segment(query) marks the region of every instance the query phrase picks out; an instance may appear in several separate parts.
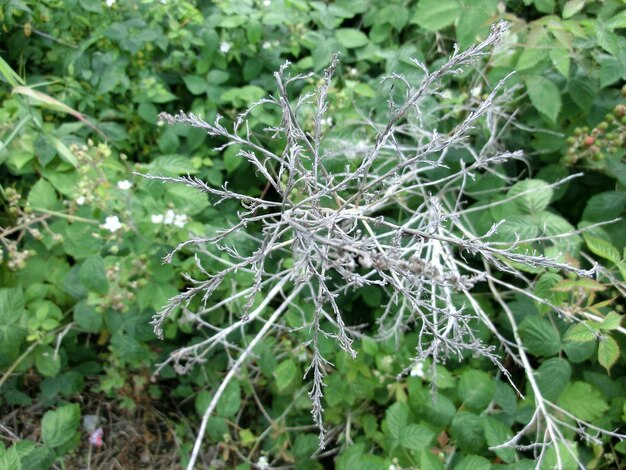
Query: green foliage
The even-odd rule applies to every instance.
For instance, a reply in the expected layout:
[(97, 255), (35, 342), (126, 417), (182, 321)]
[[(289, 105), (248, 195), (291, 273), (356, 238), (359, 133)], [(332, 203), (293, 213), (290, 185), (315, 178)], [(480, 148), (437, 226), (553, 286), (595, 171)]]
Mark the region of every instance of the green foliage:
[[(597, 279), (571, 279), (533, 267), (525, 275), (536, 278), (534, 294), (570, 313), (558, 318), (549, 307), (510, 297), (504, 299), (521, 325), (520, 334), (536, 370), (535, 380), (545, 397), (576, 417), (616, 429), (624, 426), (622, 297), (626, 280), (626, 226), (623, 219), (559, 239), (552, 235), (622, 218), (626, 207), (624, 83), (626, 79), (626, 8), (621, 1), (476, 1), (464, 0), (285, 2), (117, 1), (110, 6), (99, 0), (4, 1), (0, 17), (0, 204), (0, 407), (4, 410), (26, 409), (34, 403), (44, 411), (22, 435), (36, 436), (11, 445), (0, 442), (0, 468), (42, 469), (61, 465), (88, 442), (79, 422), (94, 401), (132, 409), (160, 408), (164, 415), (181, 413), (196, 424), (223, 378), (229, 357), (214, 350), (203, 365), (181, 376), (168, 366), (152, 385), (150, 375), (171, 349), (203, 340), (181, 311), (165, 327), (163, 343), (154, 338), (149, 318), (189, 284), (178, 273), (200, 274), (190, 250), (183, 249), (168, 266), (161, 259), (188, 235), (210, 236), (223, 221), (238, 218), (233, 207), (180, 186), (162, 186), (132, 174), (195, 175), (218, 187), (225, 182), (256, 197), (268, 191), (235, 145), (215, 151), (223, 142), (208, 138), (202, 130), (158, 125), (158, 111), (190, 110), (210, 121), (219, 111), (230, 124), (239, 112), (275, 90), (273, 73), (288, 59), (297, 73), (323, 69), (334, 52), (341, 51), (341, 73), (332, 86), (329, 132), (347, 138), (340, 125), (387, 112), (388, 104), (378, 85), (382, 74), (403, 73), (413, 87), (423, 78), (411, 65), (411, 57), (432, 65), (457, 41), (463, 49), (487, 35), (490, 25), (503, 16), (515, 25), (483, 69), (485, 83), (465, 73), (443, 83), (444, 95), (421, 104), (426, 119), (436, 114), (441, 134), (450, 131), (450, 118), (464, 103), (487, 93), (502, 78), (515, 71), (507, 83), (518, 86), (503, 114), (516, 112), (515, 125), (500, 134), (504, 147), (525, 149), (528, 166), (510, 164), (504, 171), (513, 177), (528, 169), (532, 177), (505, 188), (488, 173), (475, 172), (466, 183), (474, 200), (462, 201), (474, 210), (466, 215), (480, 234), (505, 219), (492, 238), (521, 253), (536, 252), (586, 265), (596, 261), (605, 268)], [(527, 455), (513, 448), (489, 449), (510, 439), (529, 419), (526, 402), (482, 360), (417, 365), (406, 379), (395, 380), (415, 352), (416, 335), (404, 331), (397, 342), (364, 340), (355, 361), (327, 346), (327, 356), (334, 365), (324, 390), (326, 420), (342, 432), (336, 468), (429, 468), (484, 469), (504, 463), (524, 468)], [(287, 334), (257, 344), (255, 360), (227, 390), (208, 426), (212, 442), (227, 442), (255, 462), (263, 455), (282, 463), (308, 465), (317, 449), (316, 437), (292, 429), (310, 424), (309, 379), (302, 376), (310, 358)], [(358, 325), (379, 317), (388, 299), (383, 288), (340, 299)], [(570, 445), (586, 465), (597, 457), (597, 469), (618, 467), (626, 448), (612, 439), (613, 455), (582, 441)], [(279, 146), (259, 132), (281, 117), (259, 107), (251, 112), (253, 132), (265, 147)], [(491, 320), (509, 341), (513, 334), (498, 302), (484, 296)], [(211, 322), (222, 327), (241, 312), (224, 308), (212, 312)], [(513, 382), (523, 391), (528, 384), (520, 369), (510, 365)], [(487, 125), (480, 122), (471, 138), (480, 143), (489, 137)], [(220, 263), (221, 251), (210, 245), (200, 256)], [(551, 184), (571, 172), (583, 172), (582, 176), (556, 187)], [(240, 463), (236, 452), (223, 452), (226, 467)], [(340, 172), (354, 161), (340, 155), (335, 163)], [(558, 458), (552, 449), (542, 467), (551, 469)], [(287, 315), (306, 316), (309, 305), (300, 305)], [(522, 247), (513, 245), (517, 236), (538, 240)], [(245, 253), (251, 246), (243, 236), (234, 248)], [(177, 437), (187, 446), (191, 437), (180, 427)], [(159, 397), (165, 395), (177, 402), (177, 408)], [(496, 344), (487, 331), (483, 341)], [(313, 90), (313, 78), (302, 91)], [(294, 333), (304, 344), (306, 333)], [(460, 154), (449, 164), (461, 165)]]

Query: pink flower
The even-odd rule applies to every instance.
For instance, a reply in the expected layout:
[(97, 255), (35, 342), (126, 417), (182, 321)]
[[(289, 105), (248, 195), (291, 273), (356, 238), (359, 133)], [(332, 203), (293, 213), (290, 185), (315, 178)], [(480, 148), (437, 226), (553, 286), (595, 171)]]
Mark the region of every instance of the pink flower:
[(103, 429), (99, 427), (92, 432), (89, 437), (89, 443), (97, 447), (102, 447), (103, 445)]

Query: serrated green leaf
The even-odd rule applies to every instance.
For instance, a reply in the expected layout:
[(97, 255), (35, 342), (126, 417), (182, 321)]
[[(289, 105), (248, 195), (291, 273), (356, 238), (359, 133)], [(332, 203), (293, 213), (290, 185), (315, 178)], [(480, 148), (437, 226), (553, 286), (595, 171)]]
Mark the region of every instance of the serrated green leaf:
[(480, 417), (472, 413), (460, 411), (455, 415), (451, 425), (451, 434), (455, 441), (457, 446), (466, 453), (479, 452), (485, 444), (484, 432), (481, 419)]
[(585, 4), (585, 0), (568, 0), (563, 7), (562, 15), (564, 19), (570, 18), (579, 12), (584, 8)]
[(598, 347), (598, 361), (608, 372), (618, 359), (620, 355), (620, 351), (619, 346), (615, 340), (610, 336), (608, 336), (600, 341)]
[(406, 405), (398, 402), (389, 407), (386, 412), (386, 421), (390, 434), (395, 440), (399, 440), (401, 438), (403, 429), (407, 426), (408, 416), (409, 411)]
[(428, 449), (419, 452), (419, 470), (444, 470), (443, 464), (439, 458)]
[(490, 470), (492, 467), (490, 462), (485, 458), (480, 456), (474, 455), (468, 455), (462, 459), (459, 463), (454, 466), (454, 470)]
[(17, 450), (16, 445), (11, 446), (9, 449), (5, 450), (3, 444), (0, 447), (0, 468), (10, 470), (22, 470), (22, 466), (20, 460), (20, 456)]
[(526, 87), (529, 95), (530, 101), (537, 110), (548, 118), (552, 123), (556, 123), (557, 118), (561, 108), (562, 104), (560, 92), (556, 85), (550, 80), (542, 76), (535, 75), (528, 77), (525, 81)]
[(600, 324), (600, 328), (603, 330), (614, 330), (618, 329), (621, 325), (622, 320), (623, 316), (613, 311), (609, 313), (605, 317)]
[(420, 0), (411, 22), (416, 24), (425, 29), (431, 31), (437, 31), (446, 27), (454, 23), (461, 13), (460, 3), (456, 0)]
[(287, 359), (278, 364), (273, 374), (276, 384), (279, 393), (282, 393), (295, 383), (296, 379), (298, 375), (298, 370), (295, 361), (291, 359)]
[(572, 280), (566, 279), (560, 281), (553, 286), (551, 290), (558, 292), (575, 292), (579, 291), (590, 292), (600, 292), (606, 290), (606, 286), (597, 281), (590, 279), (580, 279)]
[(335, 31), (335, 37), (340, 44), (345, 47), (350, 49), (353, 48), (358, 48), (366, 45), (369, 41), (366, 35), (362, 32), (356, 29), (348, 28), (341, 28)]
[(536, 373), (536, 380), (540, 390), (545, 398), (552, 401), (556, 401), (569, 382), (571, 375), (571, 366), (567, 360), (560, 358), (553, 358), (544, 362), (539, 368)]
[(482, 410), (486, 408), (493, 398), (495, 394), (495, 384), (493, 378), (486, 372), (475, 370), (471, 370), (463, 373), (460, 378), (458, 389), (460, 398), (463, 400), (463, 405), (471, 409)]
[(28, 198), (28, 202), (33, 209), (38, 210), (36, 209), (52, 210), (56, 207), (58, 202), (56, 192), (53, 186), (48, 181), (41, 179), (36, 183), (34, 184), (29, 193)]
[(233, 172), (245, 161), (245, 157), (239, 154), (241, 147), (237, 145), (230, 146), (224, 151), (223, 156), (224, 166), (229, 174)]
[(400, 439), (400, 444), (405, 448), (417, 451), (421, 450), (430, 444), (435, 435), (436, 434), (425, 426), (417, 424), (410, 424), (402, 429)]
[(79, 278), (84, 287), (89, 291), (104, 295), (108, 292), (109, 286), (103, 259), (98, 255), (94, 255), (85, 259), (79, 270)]
[(20, 287), (13, 288), (0, 288), (0, 325), (4, 325), (6, 326), (14, 324), (19, 320), (24, 308), (24, 298), (23, 289)]
[(558, 332), (551, 323), (536, 316), (532, 316), (523, 320), (520, 326), (520, 332), (524, 345), (529, 352), (536, 356), (552, 356), (558, 354), (561, 348), (560, 338)]
[(199, 76), (191, 75), (186, 75), (182, 77), (185, 84), (188, 90), (194, 95), (200, 95), (204, 93), (208, 90), (208, 82), (203, 78)]
[(521, 212), (528, 214), (537, 214), (544, 210), (549, 204), (553, 195), (554, 191), (545, 181), (534, 179), (527, 179), (517, 183), (510, 188), (507, 195), (510, 198), (514, 198), (512, 201)]
[(598, 336), (597, 331), (591, 327), (589, 323), (585, 322), (573, 325), (567, 330), (564, 336), (563, 340), (567, 342), (587, 342), (596, 340)]
[(586, 112), (589, 112), (596, 99), (598, 91), (598, 85), (596, 81), (587, 75), (580, 73), (578, 73), (568, 81), (568, 92), (572, 100), (579, 107)]
[(620, 261), (621, 257), (619, 251), (610, 243), (602, 239), (586, 233), (583, 236), (583, 237), (590, 251), (596, 255), (599, 256), (616, 264)]
[[(485, 436), (488, 446), (493, 447), (500, 445), (508, 441), (513, 435), (513, 433), (509, 427), (501, 421), (490, 416), (483, 416), (483, 425), (485, 432)], [(504, 448), (493, 451), (503, 462), (510, 463), (516, 460), (516, 451), (512, 448)]]
[(552, 63), (557, 70), (561, 75), (567, 79), (569, 77), (570, 65), (570, 57), (568, 49), (561, 47), (555, 47), (550, 50), (549, 55)]
[(46, 377), (54, 377), (59, 373), (61, 366), (61, 359), (59, 353), (56, 354), (53, 348), (47, 345), (41, 345), (36, 348), (34, 352), (35, 364), (39, 372)]
[[(580, 468), (578, 457), (578, 451), (576, 443), (568, 441), (560, 441), (556, 444), (549, 446), (543, 459), (539, 470), (553, 470), (557, 468), (566, 469), (573, 469)], [(557, 453), (556, 447), (558, 447), (559, 452)]]
[(68, 404), (60, 407), (53, 411), (46, 412), (43, 417), (41, 427), (41, 431), (43, 442), (50, 447), (58, 447), (73, 439), (80, 422), (80, 408), (78, 404)]
[(522, 51), (516, 63), (516, 70), (521, 71), (533, 68), (542, 62), (547, 57), (545, 52), (547, 48), (554, 47), (549, 36), (546, 28), (542, 27), (533, 27), (530, 31), (526, 42), (523, 46)]
[(558, 404), (573, 415), (582, 420), (590, 422), (600, 418), (609, 408), (599, 391), (586, 382), (577, 381), (569, 384), (559, 397)]
[(228, 418), (235, 416), (241, 405), (241, 391), (239, 383), (237, 380), (233, 380), (226, 387), (222, 396), (218, 402), (216, 408), (216, 415), (221, 417)]

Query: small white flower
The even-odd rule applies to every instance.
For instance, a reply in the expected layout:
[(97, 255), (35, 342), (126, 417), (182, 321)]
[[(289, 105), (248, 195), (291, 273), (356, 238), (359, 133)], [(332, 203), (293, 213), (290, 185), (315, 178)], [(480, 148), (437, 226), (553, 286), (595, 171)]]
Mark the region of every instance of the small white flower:
[(268, 467), (269, 465), (269, 463), (266, 456), (261, 456), (258, 461), (257, 464), (257, 465), (260, 469), (264, 469)]
[(357, 76), (359, 72), (357, 71), (359, 70), (353, 67), (351, 69), (350, 67), (349, 74), (351, 76)]
[(160, 224), (163, 222), (164, 218), (165, 217), (161, 214), (155, 214), (151, 216), (151, 222), (154, 224)]
[(270, 49), (272, 46), (271, 42), (268, 41), (264, 41), (266, 42), (263, 42), (262, 47), (264, 49)]
[(470, 93), (472, 97), (477, 97), (481, 94), (482, 90), (482, 87), (480, 85), (475, 87), (470, 90)]
[(271, 0), (263, 0), (263, 4), (265, 7), (269, 7), (271, 4)]
[(117, 183), (118, 188), (122, 190), (127, 190), (131, 188), (132, 187), (132, 183), (130, 181), (126, 180), (122, 180)]
[(448, 89), (445, 90), (445, 91), (441, 93), (442, 98), (447, 99), (452, 99), (453, 97), (452, 91)]
[(116, 0), (105, 0), (106, 5), (107, 7), (111, 7), (112, 5), (116, 3)]
[(394, 464), (390, 464), (392, 465), (389, 465), (388, 470), (397, 470), (397, 468)]
[(225, 41), (224, 41), (220, 43), (220, 45), (219, 49), (222, 54), (227, 54), (231, 48), (232, 46), (231, 44)]
[(412, 376), (416, 376), (422, 378), (424, 377), (424, 364), (421, 362), (419, 362), (411, 369), (410, 374)]
[(110, 216), (106, 217), (105, 222), (101, 227), (113, 233), (120, 229), (122, 225), (118, 217), (116, 216)]
[(169, 225), (173, 224), (176, 215), (173, 210), (169, 209), (168, 209), (165, 214), (163, 221), (164, 224)]
[(187, 223), (188, 217), (184, 214), (175, 214), (173, 224), (178, 227), (182, 228)]
[(329, 118), (323, 119), (321, 120), (321, 124), (325, 126), (330, 127), (333, 125), (333, 121), (331, 117), (327, 117)]
[(82, 196), (82, 195), (78, 197), (75, 202), (76, 202), (77, 205), (81, 206), (85, 204), (86, 200), (85, 196)]

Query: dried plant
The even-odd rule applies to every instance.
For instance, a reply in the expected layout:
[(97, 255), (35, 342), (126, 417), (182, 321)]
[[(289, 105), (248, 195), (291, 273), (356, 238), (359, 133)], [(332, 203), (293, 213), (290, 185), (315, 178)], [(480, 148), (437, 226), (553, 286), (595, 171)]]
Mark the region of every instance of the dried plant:
[[(453, 130), (443, 135), (422, 125), (421, 105), (426, 97), (440, 94), (443, 80), (486, 55), (505, 33), (506, 24), (494, 24), (487, 39), (463, 52), (457, 51), (435, 72), (414, 60), (425, 76), (417, 88), (399, 74), (384, 78), (405, 92), (402, 101), (389, 97), (389, 114), (382, 125), (369, 115), (364, 116), (364, 124), (375, 136), (370, 145), (325, 138), (328, 95), (338, 59), (335, 55), (316, 91), (293, 100), (288, 91), (294, 83), (309, 79), (312, 75), (289, 75), (289, 62), (276, 73), (277, 94), (262, 100), (237, 117), (231, 129), (224, 126), (220, 116), (211, 124), (192, 114), (160, 115), (163, 121), (194, 126), (226, 142), (220, 149), (239, 144), (239, 157), (246, 159), (279, 197), (272, 200), (209, 185), (192, 176), (175, 177), (144, 175), (148, 179), (187, 185), (212, 196), (216, 204), (232, 199), (241, 205), (238, 222), (209, 237), (195, 237), (179, 245), (165, 260), (184, 248), (196, 249), (196, 264), (203, 278), (186, 277), (191, 287), (172, 299), (152, 320), (156, 334), (161, 337), (163, 322), (177, 309), (210, 333), (207, 339), (175, 351), (156, 371), (169, 364), (182, 374), (220, 345), (237, 355), (204, 414), (188, 468), (194, 467), (209, 418), (223, 393), (263, 337), (281, 325), (281, 315), (298, 299), (314, 304), (314, 314), (300, 326), (310, 335), (306, 346), (313, 357), (304, 375), (311, 380), (312, 417), (319, 429), (322, 448), (327, 442), (323, 420), (324, 375), (332, 365), (321, 353), (317, 343), (322, 336), (334, 339), (339, 347), (354, 357), (353, 339), (362, 334), (344, 321), (338, 296), (347, 291), (377, 286), (388, 294), (388, 305), (378, 321), (379, 337), (398, 339), (407, 329), (417, 329), (420, 335), (413, 364), (406, 364), (406, 369), (429, 357), (433, 365), (468, 352), (489, 358), (507, 378), (510, 373), (501, 365), (497, 350), (479, 339), (469, 323), (476, 318), (487, 326), (509, 356), (525, 370), (535, 399), (536, 412), (529, 424), (514, 438), (502, 445), (513, 446), (532, 428), (538, 435), (532, 448), (540, 462), (550, 445), (555, 445), (558, 463), (572, 447), (560, 429), (566, 427), (589, 439), (589, 431), (605, 432), (577, 419), (543, 398), (520, 336), (517, 322), (502, 297), (501, 291), (523, 293), (544, 304), (548, 302), (528, 292), (531, 282), (518, 266), (557, 269), (585, 277), (594, 274), (557, 259), (523, 249), (527, 243), (549, 242), (549, 238), (515, 239), (505, 243), (494, 238), (504, 220), (485, 233), (476, 233), (468, 219), (469, 212), (490, 207), (464, 209), (466, 181), (485, 171), (506, 179), (496, 168), (506, 161), (523, 158), (521, 153), (500, 150), (498, 140), (499, 123), (505, 116), (499, 103), (511, 98), (501, 83), (471, 109)], [(259, 105), (279, 108), (282, 122), (266, 131), (285, 145), (279, 153), (259, 145), (248, 125), (249, 113)], [(478, 282), (487, 285), (511, 322), (513, 341), (504, 337), (471, 293)], [(206, 318), (211, 312), (245, 299), (242, 317), (226, 327), (213, 326)], [(216, 289), (240, 270), (253, 274), (254, 282), (225, 299), (213, 299)], [(445, 175), (432, 179), (433, 170), (446, 169), (449, 152), (462, 149), (470, 156), (457, 171), (439, 172)], [(341, 155), (356, 155), (356, 168), (347, 167), (342, 173), (327, 170), (326, 160)], [(238, 346), (229, 342), (233, 332), (240, 332), (255, 321), (262, 325), (251, 341)], [(240, 253), (231, 240), (242, 233), (255, 242), (256, 248), (250, 255)], [(479, 149), (470, 137), (479, 121), (491, 132)], [(304, 131), (307, 113), (314, 115), (312, 130)], [(198, 254), (211, 258), (213, 267), (204, 267)], [(516, 279), (515, 284), (502, 280), (508, 277), (491, 274), (494, 270)], [(227, 257), (214, 255), (208, 246), (218, 247)], [(191, 301), (199, 297), (201, 307), (192, 311)], [(456, 307), (458, 295), (464, 297), (465, 308)], [(556, 314), (568, 317), (557, 305), (550, 305)]]

